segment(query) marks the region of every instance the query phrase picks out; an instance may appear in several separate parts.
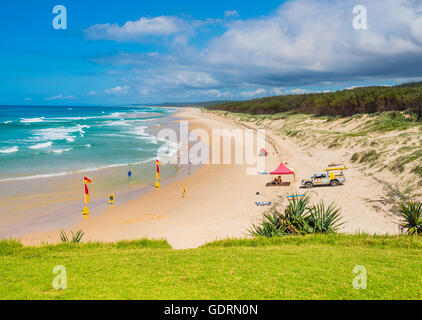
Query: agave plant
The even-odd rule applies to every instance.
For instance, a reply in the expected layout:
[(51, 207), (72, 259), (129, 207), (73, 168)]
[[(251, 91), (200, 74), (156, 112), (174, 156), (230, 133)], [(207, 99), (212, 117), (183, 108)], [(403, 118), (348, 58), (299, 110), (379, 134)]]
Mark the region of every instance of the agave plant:
[(402, 203), (400, 207), (400, 211), (404, 220), (401, 226), (401, 230), (407, 230), (408, 235), (422, 235), (422, 202), (416, 201), (410, 201), (406, 203)]
[(309, 225), (307, 222), (306, 217), (310, 201), (310, 197), (309, 194), (305, 194), (301, 197), (297, 194), (292, 194), (290, 197), (289, 203), (285, 211), (285, 224), (289, 233), (295, 234), (293, 233), (307, 234), (311, 232)]
[(332, 203), (326, 208), (324, 202), (321, 201), (319, 204), (309, 208), (308, 213), (306, 219), (309, 225), (312, 229), (312, 233), (334, 233), (343, 224), (341, 221), (341, 210)]
[(71, 240), (63, 229), (60, 232), (60, 238), (63, 243), (80, 243), (85, 233), (84, 234), (83, 230), (80, 230), (74, 233), (75, 232), (71, 231)]
[(267, 238), (281, 236), (285, 235), (283, 219), (279, 212), (274, 209), (273, 212), (264, 214), (263, 219), (259, 225), (252, 224), (252, 229), (248, 230), (251, 235), (255, 237), (269, 237)]
[(289, 203), (285, 211), (285, 216), (288, 218), (294, 217), (295, 218), (300, 218), (305, 216), (307, 208), (310, 202), (310, 197), (308, 193), (306, 193), (301, 197), (297, 194), (291, 194), (290, 197)]
[(326, 208), (323, 202), (315, 206), (311, 206), (309, 193), (302, 196), (293, 193), (283, 214), (274, 209), (271, 213), (265, 213), (263, 219), (259, 225), (252, 224), (252, 229), (248, 230), (251, 235), (255, 237), (261, 236), (264, 237), (271, 237), (300, 234), (323, 233), (334, 233), (343, 223), (341, 222), (340, 209), (333, 204), (331, 204)]

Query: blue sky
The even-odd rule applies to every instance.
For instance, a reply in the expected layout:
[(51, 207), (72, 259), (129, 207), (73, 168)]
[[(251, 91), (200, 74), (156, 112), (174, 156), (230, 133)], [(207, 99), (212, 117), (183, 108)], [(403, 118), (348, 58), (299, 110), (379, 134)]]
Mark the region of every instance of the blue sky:
[[(329, 91), (357, 86), (378, 84), (385, 85), (422, 80), (422, 34), (421, 1), (399, 0), (354, 0), (228, 1), (148, 1), (122, 0), (116, 1), (82, 0), (62, 1), (4, 0), (0, 9), (1, 39), (0, 62), (0, 104), (19, 104), (74, 105), (95, 104), (104, 105), (247, 99), (265, 96), (294, 93)], [(55, 30), (52, 26), (54, 6), (61, 4), (67, 8), (67, 30)], [(362, 3), (367, 10), (367, 30), (353, 29), (353, 7)]]

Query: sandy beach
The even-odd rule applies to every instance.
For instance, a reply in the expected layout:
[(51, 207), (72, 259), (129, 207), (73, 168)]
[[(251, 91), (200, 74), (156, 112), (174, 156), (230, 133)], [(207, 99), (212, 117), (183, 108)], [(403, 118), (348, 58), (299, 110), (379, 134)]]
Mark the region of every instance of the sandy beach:
[[(123, 239), (150, 238), (166, 238), (174, 248), (192, 248), (213, 240), (229, 237), (245, 237), (252, 221), (260, 217), (265, 209), (255, 205), (255, 201), (273, 201), (278, 197), (276, 189), (264, 187), (269, 180), (269, 176), (251, 176), (246, 174), (247, 165), (210, 164), (201, 166), (198, 170), (185, 178), (163, 185), (160, 190), (147, 193), (124, 205), (109, 209), (84, 221), (80, 215), (80, 221), (71, 230), (82, 229), (86, 232), (85, 240), (96, 241), (114, 241)], [(189, 121), (189, 130), (200, 128), (207, 130), (222, 128), (232, 129), (238, 127), (234, 124), (209, 118), (195, 108), (190, 108), (175, 116)], [(26, 235), (20, 238), (25, 244), (34, 245), (44, 242), (53, 243), (58, 241), (58, 229), (50, 232), (45, 232)], [(266, 159), (267, 170), (271, 170), (277, 166), (279, 159), (274, 150), (268, 149), (271, 155)], [(186, 198), (182, 197), (183, 185), (187, 186)]]
[[(265, 187), (271, 178), (267, 175), (246, 175), (246, 169), (251, 166), (244, 164), (206, 164), (190, 174), (162, 186), (160, 190), (145, 193), (123, 205), (108, 209), (84, 221), (80, 215), (77, 223), (70, 230), (84, 229), (86, 241), (103, 241), (108, 242), (126, 239), (150, 238), (155, 239), (166, 238), (175, 249), (194, 248), (211, 241), (231, 237), (246, 237), (251, 224), (259, 219), (268, 208), (255, 206), (255, 201), (269, 201), (282, 204), (287, 202), (286, 195), (293, 192), (304, 193), (299, 187), (301, 177), (310, 175), (324, 167), (331, 161), (343, 161), (346, 155), (323, 152), (319, 153), (303, 150), (292, 141), (275, 136), (273, 132), (268, 131), (266, 148), (270, 154), (266, 158), (266, 172), (275, 169), (281, 161), (295, 169), (297, 177), (290, 187)], [(350, 233), (363, 232), (381, 234), (398, 234), (397, 217), (383, 210), (378, 210), (376, 205), (371, 204), (367, 199), (383, 202), (383, 187), (374, 183), (373, 179), (352, 168), (347, 173), (347, 184), (338, 187), (314, 188), (311, 192), (313, 200), (317, 201), (321, 199), (328, 203), (333, 201), (342, 208), (345, 223), (340, 232)], [(240, 124), (210, 113), (202, 113), (198, 108), (185, 108), (177, 117), (189, 121), (189, 130), (201, 128), (206, 130), (228, 128), (226, 129), (245, 128), (244, 124)], [(47, 232), (26, 234), (20, 238), (25, 245), (37, 245), (44, 242), (55, 243), (59, 241), (59, 229)], [(183, 185), (187, 190), (186, 197), (182, 197)]]

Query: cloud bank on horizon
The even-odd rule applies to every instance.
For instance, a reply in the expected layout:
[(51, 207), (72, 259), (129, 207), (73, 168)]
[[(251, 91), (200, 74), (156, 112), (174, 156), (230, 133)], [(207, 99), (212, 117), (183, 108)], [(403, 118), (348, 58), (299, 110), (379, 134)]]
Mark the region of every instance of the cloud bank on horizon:
[[(88, 88), (86, 93), (76, 92), (66, 95), (60, 92), (52, 92), (50, 100), (88, 97), (103, 101), (108, 96), (124, 96), (127, 101), (161, 102), (166, 101), (195, 101), (215, 99), (246, 99), (271, 95), (291, 94), (330, 90), (364, 84), (389, 84), (422, 80), (422, 0), (317, 0), (292, 0), (284, 3), (274, 11), (265, 16), (242, 18), (242, 13), (233, 8), (227, 8), (220, 18), (196, 19), (192, 17), (171, 15), (143, 16), (136, 20), (119, 23), (108, 21), (85, 28), (82, 40), (90, 44), (107, 42), (130, 45), (132, 50), (120, 50), (115, 54), (97, 52), (89, 55), (88, 59), (106, 70), (106, 74), (114, 79), (114, 86), (102, 88)], [(358, 4), (367, 7), (367, 30), (356, 30), (353, 26), (353, 8)], [(135, 50), (137, 45), (143, 50)]]

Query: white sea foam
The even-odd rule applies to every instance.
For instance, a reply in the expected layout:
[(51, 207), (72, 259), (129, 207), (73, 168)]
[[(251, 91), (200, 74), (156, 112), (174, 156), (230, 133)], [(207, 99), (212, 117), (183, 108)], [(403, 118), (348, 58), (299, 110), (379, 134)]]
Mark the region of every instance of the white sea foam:
[(13, 122), (10, 120), (8, 121), (3, 122), (3, 124), (9, 124)]
[(21, 123), (30, 123), (43, 122), (45, 119), (45, 117), (41, 117), (39, 118), (21, 118)]
[(149, 134), (144, 131), (149, 127), (144, 126), (141, 126), (137, 127), (130, 131), (136, 135), (143, 136), (150, 136)]
[(51, 152), (59, 154), (61, 154), (61, 153), (70, 151), (74, 148), (67, 148), (65, 149), (60, 149), (52, 150)]
[(41, 143), (31, 146), (28, 147), (31, 149), (41, 149), (50, 147), (53, 144), (50, 140), (49, 142)]
[(130, 131), (129, 133), (133, 134), (137, 136), (137, 139), (143, 140), (149, 143), (156, 144), (158, 144), (159, 141), (168, 141), (166, 140), (161, 140), (157, 137), (149, 134), (145, 131), (148, 127), (144, 126), (139, 126), (141, 127), (137, 127)]
[(19, 150), (18, 146), (15, 146), (13, 147), (0, 149), (0, 153), (7, 154), (17, 152)]
[(65, 140), (68, 142), (75, 142), (76, 136), (70, 134), (79, 133), (82, 138), (86, 132), (82, 129), (89, 128), (91, 127), (87, 125), (78, 125), (74, 127), (64, 128), (66, 127), (49, 128), (36, 130), (33, 135), (36, 137), (36, 140), (41, 141), (49, 140), (50, 141)]
[(109, 126), (131, 126), (128, 120), (120, 119), (121, 120), (117, 120), (111, 121), (113, 120), (107, 121), (105, 122), (104, 125)]
[(180, 148), (181, 144), (179, 143), (171, 142), (167, 140), (166, 139), (166, 143), (163, 144), (157, 151), (157, 156), (158, 158), (162, 158), (166, 157), (171, 158), (175, 156), (177, 156), (177, 154)]
[(122, 113), (123, 114), (125, 113), (115, 112), (113, 113), (111, 113), (110, 116), (113, 117), (117, 117), (115, 118), (121, 117)]

